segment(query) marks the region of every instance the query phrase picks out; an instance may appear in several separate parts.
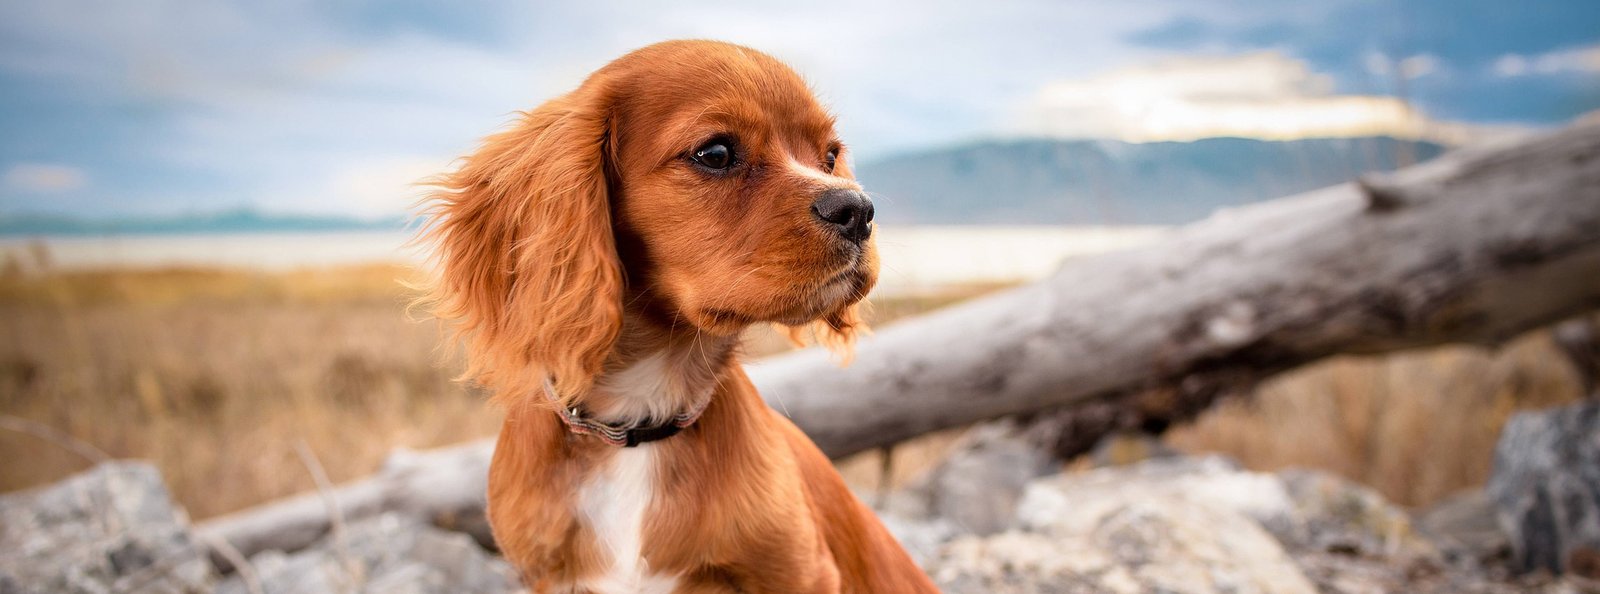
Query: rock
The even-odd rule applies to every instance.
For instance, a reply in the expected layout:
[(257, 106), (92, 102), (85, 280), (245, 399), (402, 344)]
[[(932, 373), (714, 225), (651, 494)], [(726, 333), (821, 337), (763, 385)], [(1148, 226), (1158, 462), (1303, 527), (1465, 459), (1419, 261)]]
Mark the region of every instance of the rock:
[(1248, 472), (1226, 457), (1210, 456), (1193, 458), (1158, 458), (1125, 467), (1107, 467), (1076, 474), (1064, 474), (1033, 483), (1018, 513), (1024, 524), (1058, 514), (1068, 507), (1108, 505), (1142, 494), (1159, 494), (1185, 500), (1204, 507), (1226, 509), (1250, 517), (1292, 551), (1322, 551), (1381, 556), (1435, 557), (1437, 549), (1415, 531), (1408, 514), (1369, 488), (1327, 473), (1292, 469), (1276, 473)]
[(1315, 594), (1316, 590), (1272, 537), (1248, 517), (1225, 506), (1205, 506), (1167, 492), (1127, 492), (1117, 499), (1088, 501), (1070, 491), (1059, 491), (1071, 482), (1049, 479), (1030, 485), (1021, 509), (1026, 513), (1019, 528), (989, 537), (965, 536), (950, 542), (933, 564), (932, 576), (946, 592), (1039, 593), (1053, 592), (1124, 593), (1151, 592)]
[(1080, 513), (1087, 508), (1100, 508), (1148, 495), (1159, 495), (1188, 501), (1202, 507), (1223, 509), (1244, 515), (1264, 525), (1286, 525), (1291, 522), (1294, 506), (1284, 485), (1275, 475), (1240, 470), (1234, 461), (1218, 456), (1159, 458), (1127, 466), (1100, 468), (1078, 473), (1063, 473), (1035, 481), (1028, 485), (1016, 517), (1021, 528), (1054, 522), (1062, 515)]
[[(1511, 541), (1514, 569), (1525, 572), (1542, 569), (1557, 573), (1593, 565), (1583, 561), (1600, 553), (1600, 403), (1588, 402), (1549, 410), (1516, 414), (1506, 425), (1496, 446), (1494, 468), (1487, 488), (1498, 509), (1500, 522)], [(1600, 578), (1600, 575), (1588, 575), (1584, 578)]]
[(906, 522), (925, 522), (935, 518), (951, 523), (962, 532), (983, 535), (1000, 531), (1010, 523), (1025, 484), (1055, 469), (1050, 458), (1027, 431), (1009, 419), (980, 425), (970, 430), (941, 464), (910, 486), (890, 495), (885, 506), (886, 515), (899, 518)]
[(879, 513), (879, 517), (882, 523), (899, 542), (913, 560), (920, 566), (927, 568), (945, 543), (964, 533), (950, 521), (939, 519), (911, 519), (892, 514)]
[(1437, 561), (1438, 551), (1432, 542), (1421, 536), (1405, 510), (1393, 505), (1372, 489), (1328, 473), (1296, 469), (1277, 472), (1293, 503), (1292, 521), (1287, 532), (1276, 530), (1280, 537), (1296, 549), (1344, 554), (1348, 556), (1369, 556), (1397, 558), (1404, 563), (1418, 560)]
[(1222, 457), (1153, 459), (1123, 467), (1110, 467), (1044, 477), (1028, 483), (1008, 531), (990, 536), (966, 534), (954, 537), (924, 565), (947, 592), (1318, 592), (1329, 594), (1388, 592), (1444, 593), (1560, 592), (1564, 586), (1546, 581), (1497, 582), (1475, 568), (1449, 565), (1406, 513), (1370, 489), (1330, 474), (1301, 470), (1266, 473), (1246, 471)]
[[(443, 531), (421, 520), (392, 514), (361, 519), (348, 526), (343, 550), (329, 538), (308, 549), (291, 554), (274, 551), (260, 553), (251, 558), (251, 564), (259, 577), (264, 594), (309, 594), (327, 592), (434, 594), (495, 594), (520, 591), (520, 587), (514, 571), (507, 563), (483, 550), (466, 534)], [(234, 576), (222, 584), (217, 594), (249, 594), (242, 576)]]
[(0, 497), (0, 575), (0, 593), (174, 593), (209, 592), (216, 577), (205, 548), (191, 538), (186, 514), (174, 506), (158, 471), (148, 463), (122, 461), (105, 463), (55, 484)]
[(1419, 530), (1434, 542), (1448, 561), (1479, 566), (1503, 564), (1510, 557), (1510, 541), (1497, 520), (1495, 503), (1484, 490), (1472, 489), (1451, 496), (1418, 513), (1417, 522)]
[(1441, 566), (1424, 562), (1405, 563), (1389, 559), (1326, 553), (1295, 554), (1296, 562), (1323, 594), (1376, 594), (1380, 593), (1413, 594), (1576, 594), (1590, 591), (1577, 588), (1567, 582), (1553, 580), (1546, 576), (1530, 576), (1513, 579), (1503, 579), (1478, 572)]
[(1055, 465), (1027, 428), (1012, 420), (1001, 420), (978, 425), (969, 430), (938, 465), (910, 485), (888, 494), (877, 511), (880, 519), (916, 562), (926, 567), (945, 543), (960, 534), (992, 534), (1010, 525), (1023, 490), (1028, 482), (1049, 472)]
[[(958, 535), (990, 535), (1011, 527), (1025, 487), (1034, 480), (1059, 469), (1043, 445), (1054, 440), (1057, 429), (1046, 421), (1022, 422), (1006, 419), (981, 424), (970, 429), (940, 464), (912, 484), (888, 495), (883, 501), (878, 516), (918, 563), (927, 567), (941, 546)], [(1120, 465), (1143, 459), (1168, 459), (1174, 469), (1188, 461), (1147, 435), (1130, 433), (1109, 436), (1097, 450), (1107, 463)], [(1208, 463), (1228, 465), (1219, 458)]]
[(947, 592), (1031, 593), (1036, 592), (1316, 592), (1275, 539), (1260, 527), (1259, 521), (1286, 523), (1293, 507), (1283, 486), (1273, 475), (1244, 472), (1223, 458), (1162, 458), (1133, 465), (1050, 476), (1028, 483), (1008, 531), (992, 536), (970, 535), (953, 539), (929, 565), (933, 576)]

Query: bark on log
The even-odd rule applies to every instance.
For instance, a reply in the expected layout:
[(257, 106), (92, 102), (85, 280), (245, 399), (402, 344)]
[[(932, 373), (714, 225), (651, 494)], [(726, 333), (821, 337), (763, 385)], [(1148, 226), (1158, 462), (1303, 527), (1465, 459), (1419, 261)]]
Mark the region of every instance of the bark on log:
[(1135, 250), (1069, 261), (1050, 278), (884, 329), (860, 344), (852, 366), (836, 370), (815, 350), (784, 355), (750, 366), (751, 377), (775, 409), (786, 412), (830, 456), (837, 457), (983, 419), (1066, 408), (1064, 455), (1085, 449), (1107, 431), (1143, 425), (1158, 428), (1203, 409), (1219, 394), (1282, 370), (1338, 353), (1375, 353), (1442, 343), (1496, 344), (1519, 333), (1600, 306), (1600, 124), (1588, 124), (1520, 142), (1453, 152), (1420, 166), (1279, 200), (1227, 210)]
[[(486, 499), (486, 479), (493, 448), (493, 439), (419, 452), (401, 451), (391, 454), (378, 474), (334, 488), (331, 494), (338, 507), (336, 514), (331, 513), (322, 493), (310, 492), (208, 520), (195, 527), (202, 543), (223, 540), (247, 557), (266, 550), (296, 551), (314, 543), (328, 533), (335, 519), (347, 521), (391, 511), (419, 517), (443, 528), (466, 532), (486, 546), (493, 545), (484, 514)], [(225, 571), (232, 568), (232, 563), (213, 550), (212, 563)]]
[[(854, 363), (843, 370), (814, 348), (749, 365), (750, 376), (774, 408), (790, 416), (829, 456), (838, 457), (935, 431), (993, 418), (1050, 411), (1065, 427), (1059, 453), (1081, 453), (1107, 432), (1135, 426), (1160, 426), (1196, 413), (1222, 393), (1283, 370), (1337, 353), (1373, 353), (1452, 342), (1495, 344), (1520, 333), (1600, 306), (1600, 123), (1508, 145), (1464, 150), (1392, 174), (1219, 213), (1143, 248), (1070, 261), (1050, 278), (888, 327), (860, 343)], [(396, 456), (379, 475), (337, 488), (333, 494), (345, 518), (399, 509), (488, 538), (481, 519), (491, 439), (450, 448)], [(331, 520), (320, 494), (312, 493), (204, 522), (198, 528), (205, 536), (225, 538), (247, 556), (266, 549), (297, 550), (326, 534)]]

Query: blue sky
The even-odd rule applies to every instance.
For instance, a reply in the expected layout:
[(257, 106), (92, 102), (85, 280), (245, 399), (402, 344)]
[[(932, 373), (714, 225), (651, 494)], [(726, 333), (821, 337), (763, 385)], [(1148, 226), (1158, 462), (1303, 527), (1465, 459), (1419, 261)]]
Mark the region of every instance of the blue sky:
[[(577, 84), (585, 74), (627, 50), (666, 38), (697, 37), (736, 41), (773, 53), (798, 68), (840, 117), (842, 132), (859, 160), (984, 137), (1043, 136), (1178, 140), (1221, 134), (1273, 138), (1376, 133), (1463, 140), (1507, 130), (1553, 126), (1600, 107), (1600, 4), (1590, 0), (1505, 1), (1457, 0), (1280, 2), (1202, 1), (947, 2), (744, 3), (588, 2), (561, 4), (524, 2), (210, 1), (14, 0), (0, 4), (0, 214), (152, 215), (251, 207), (272, 211), (386, 216), (400, 213), (417, 194), (410, 182), (442, 169), (509, 117)], [(1415, 112), (1391, 97), (1402, 87)]]

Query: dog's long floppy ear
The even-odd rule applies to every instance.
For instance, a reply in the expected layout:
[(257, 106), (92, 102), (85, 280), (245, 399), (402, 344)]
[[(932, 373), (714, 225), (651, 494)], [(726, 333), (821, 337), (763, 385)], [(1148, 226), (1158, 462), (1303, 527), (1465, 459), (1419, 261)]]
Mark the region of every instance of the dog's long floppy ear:
[(451, 323), (454, 334), (467, 342), (468, 365), (465, 377), (486, 385), (505, 404), (544, 393), (545, 381), (552, 380), (564, 406), (591, 386), (621, 331), (623, 278), (611, 224), (606, 161), (610, 152), (609, 111), (593, 90), (581, 89), (524, 114), (512, 129), (491, 136), (453, 172), (440, 177), (427, 209), (423, 241), (434, 245), (438, 275), (430, 299), (435, 315)]

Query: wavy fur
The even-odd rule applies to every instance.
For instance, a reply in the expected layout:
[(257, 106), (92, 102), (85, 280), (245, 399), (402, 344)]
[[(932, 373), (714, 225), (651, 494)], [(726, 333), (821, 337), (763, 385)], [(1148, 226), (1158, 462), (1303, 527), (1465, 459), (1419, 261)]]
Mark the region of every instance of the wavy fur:
[(454, 172), (440, 180), (431, 198), (423, 240), (435, 246), (439, 268), (431, 299), (433, 315), (450, 322), (451, 330), (468, 345), (466, 377), (488, 386), (502, 402), (542, 391), (545, 377), (552, 377), (558, 394), (573, 395), (585, 392), (600, 372), (621, 330), (623, 278), (613, 237), (606, 181), (607, 114), (587, 87), (524, 114), (511, 129), (491, 136)]
[[(796, 338), (807, 332), (847, 361), (856, 337), (866, 330), (860, 303), (877, 280), (877, 251), (868, 234), (845, 233), (814, 210), (826, 192), (858, 191), (829, 116), (796, 73), (768, 55), (730, 44), (691, 41), (658, 44), (631, 53), (599, 70), (575, 91), (524, 114), (434, 184), (419, 241), (435, 248), (436, 276), (425, 303), (467, 347), (467, 378), (487, 386), (506, 413), (488, 479), (488, 515), (498, 546), (534, 592), (935, 592), (935, 588), (799, 429), (764, 403), (737, 360), (739, 333), (755, 323), (787, 324)], [(697, 409), (698, 421), (669, 438), (626, 451), (569, 429), (541, 395), (550, 378), (561, 405), (607, 422), (641, 424)], [(700, 147), (731, 144), (739, 165), (714, 169), (693, 157)]]

